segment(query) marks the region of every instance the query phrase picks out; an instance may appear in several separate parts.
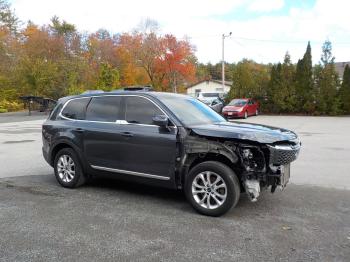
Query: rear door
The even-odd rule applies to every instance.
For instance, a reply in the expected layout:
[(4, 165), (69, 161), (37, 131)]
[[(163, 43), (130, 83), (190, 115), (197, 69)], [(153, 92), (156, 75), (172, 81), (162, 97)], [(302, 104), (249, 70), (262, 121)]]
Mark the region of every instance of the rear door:
[(84, 134), (84, 147), (85, 155), (90, 165), (95, 169), (113, 167), (120, 165), (121, 155), (124, 153), (119, 149), (119, 145), (122, 140), (120, 125), (117, 124), (117, 120), (121, 118), (121, 112), (122, 114), (121, 106), (122, 96), (101, 96), (97, 97), (93, 97), (87, 107), (83, 130)]
[(139, 173), (145, 173), (145, 175), (155, 176), (158, 178), (166, 180), (172, 178), (175, 167), (177, 128), (172, 125), (169, 129), (162, 127), (153, 124), (152, 118), (156, 115), (163, 115), (166, 113), (154, 102), (148, 98), (140, 96), (124, 96), (124, 122), (121, 126), (121, 134), (122, 138), (118, 146), (118, 150), (123, 153), (119, 154), (121, 158), (116, 168)]

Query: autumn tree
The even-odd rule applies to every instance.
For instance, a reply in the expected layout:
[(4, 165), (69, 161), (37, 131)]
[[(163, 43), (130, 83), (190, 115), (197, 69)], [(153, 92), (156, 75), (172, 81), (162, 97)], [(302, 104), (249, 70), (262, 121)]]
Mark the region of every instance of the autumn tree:
[(139, 64), (142, 62), (136, 59), (137, 55), (137, 51), (141, 46), (141, 36), (138, 34), (131, 34), (125, 33), (120, 35), (118, 39), (118, 43), (115, 50), (116, 57), (117, 57), (119, 62), (118, 67), (120, 74), (120, 82), (122, 86), (145, 85), (151, 82), (147, 72), (144, 67)]
[(162, 90), (166, 92), (167, 87), (171, 87), (173, 92), (177, 92), (177, 87), (195, 80), (195, 60), (193, 48), (188, 41), (183, 40), (179, 41), (172, 35), (167, 35), (161, 39), (161, 49), (163, 52), (163, 54), (157, 58), (158, 72), (164, 72), (165, 78), (162, 84)]

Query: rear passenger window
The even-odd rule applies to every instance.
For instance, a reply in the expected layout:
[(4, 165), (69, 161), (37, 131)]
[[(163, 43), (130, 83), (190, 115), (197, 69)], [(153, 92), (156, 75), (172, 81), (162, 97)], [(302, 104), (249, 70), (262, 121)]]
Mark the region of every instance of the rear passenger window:
[(156, 106), (150, 101), (144, 98), (138, 97), (127, 97), (126, 100), (125, 117), (127, 122), (131, 123), (142, 124), (147, 124), (152, 125), (153, 123), (153, 119), (152, 121), (153, 116), (158, 115), (163, 115), (164, 113)]
[(94, 121), (109, 122), (115, 122), (118, 118), (118, 113), (119, 115), (121, 97), (113, 96), (105, 96), (103, 97), (94, 97), (89, 104), (86, 113), (86, 120)]
[(75, 99), (68, 102), (64, 108), (62, 112), (62, 114), (63, 116), (71, 119), (82, 120), (85, 118), (85, 110), (90, 98), (78, 98), (80, 99)]

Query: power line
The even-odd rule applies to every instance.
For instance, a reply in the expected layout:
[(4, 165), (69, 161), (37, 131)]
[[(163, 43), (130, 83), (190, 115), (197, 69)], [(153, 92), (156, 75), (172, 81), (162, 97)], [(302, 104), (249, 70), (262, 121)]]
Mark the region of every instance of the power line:
[[(237, 36), (233, 36), (228, 40), (241, 40), (259, 42), (268, 42), (272, 43), (289, 44), (305, 44), (309, 41), (313, 44), (322, 44), (325, 42), (323, 41), (303, 40), (282, 40), (266, 39), (252, 38)], [(195, 36), (187, 36), (179, 39), (190, 39), (209, 38), (218, 38), (221, 36), (219, 35), (199, 35)], [(350, 42), (340, 42), (332, 41), (333, 46), (334, 45), (350, 45)]]

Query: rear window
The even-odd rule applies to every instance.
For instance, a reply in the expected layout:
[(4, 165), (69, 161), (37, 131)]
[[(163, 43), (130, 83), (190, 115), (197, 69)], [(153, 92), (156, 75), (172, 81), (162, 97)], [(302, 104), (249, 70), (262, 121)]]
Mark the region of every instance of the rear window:
[(106, 96), (104, 97), (94, 97), (89, 104), (86, 113), (86, 120), (94, 121), (109, 122), (115, 122), (118, 118), (118, 113), (119, 115), (121, 97), (115, 96)]
[(86, 107), (89, 102), (90, 98), (78, 98), (80, 99), (75, 99), (68, 102), (64, 108), (62, 112), (62, 114), (63, 116), (71, 119), (82, 120), (85, 118), (85, 111)]

